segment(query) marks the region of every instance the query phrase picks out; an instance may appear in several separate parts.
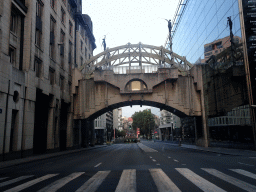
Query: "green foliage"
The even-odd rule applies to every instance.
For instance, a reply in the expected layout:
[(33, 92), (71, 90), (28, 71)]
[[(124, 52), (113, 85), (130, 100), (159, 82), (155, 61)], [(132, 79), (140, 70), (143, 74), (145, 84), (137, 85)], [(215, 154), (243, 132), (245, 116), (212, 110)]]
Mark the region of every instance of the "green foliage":
[(153, 114), (148, 110), (143, 110), (145, 111), (135, 112), (132, 116), (133, 122), (132, 126), (136, 132), (137, 127), (138, 128), (140, 128), (140, 134), (143, 135), (150, 135), (150, 130), (153, 130), (155, 126), (155, 123)]

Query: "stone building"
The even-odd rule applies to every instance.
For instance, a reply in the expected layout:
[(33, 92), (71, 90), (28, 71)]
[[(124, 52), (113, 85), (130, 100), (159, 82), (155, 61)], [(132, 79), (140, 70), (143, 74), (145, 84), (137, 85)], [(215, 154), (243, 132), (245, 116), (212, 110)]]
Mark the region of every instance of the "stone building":
[(71, 0), (62, 0), (58, 1), (52, 0), (5, 0), (0, 2), (0, 99), (0, 160), (12, 159), (50, 151), (57, 151), (75, 147), (80, 145), (81, 141), (79, 134), (79, 130), (74, 129), (73, 122), (72, 99), (71, 89), (72, 83), (72, 68), (81, 66), (82, 62), (92, 56), (95, 45), (92, 30), (92, 23), (88, 15), (83, 15), (81, 1)]

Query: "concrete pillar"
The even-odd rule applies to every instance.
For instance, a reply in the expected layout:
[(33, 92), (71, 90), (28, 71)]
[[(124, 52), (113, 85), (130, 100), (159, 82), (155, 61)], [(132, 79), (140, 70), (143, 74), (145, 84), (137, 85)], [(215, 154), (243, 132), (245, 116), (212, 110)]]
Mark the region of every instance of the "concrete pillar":
[(30, 100), (27, 100), (26, 98), (24, 108), (25, 106), (24, 113), (24, 122), (23, 131), (22, 148), (22, 157), (24, 157), (29, 156), (33, 154), (33, 144), (34, 130), (34, 126), (35, 108), (35, 102)]
[(83, 121), (79, 120), (79, 145), (82, 146), (82, 135), (81, 128), (82, 122)]
[(47, 132), (47, 150), (51, 150), (54, 149), (54, 127), (55, 121), (54, 123), (55, 119), (55, 103), (53, 100), (50, 104), (48, 115), (48, 119)]
[(54, 112), (55, 108), (51, 105), (50, 106), (48, 115), (48, 119), (47, 134), (47, 150), (55, 149), (54, 148), (54, 119), (55, 121), (54, 115), (55, 117)]
[(203, 137), (199, 138), (197, 144), (204, 147), (208, 147), (209, 145), (209, 135), (208, 118), (207, 105), (204, 92), (204, 84), (203, 69), (201, 65), (201, 69), (199, 73), (198, 72), (199, 79), (200, 77), (202, 87), (201, 88), (201, 105), (202, 121), (201, 121), (203, 132)]
[(69, 112), (68, 111), (67, 118), (67, 148), (72, 148), (73, 146), (73, 113)]
[(94, 122), (92, 119), (90, 122), (91, 137), (91, 141), (90, 145), (93, 146), (95, 146), (95, 133)]
[(88, 147), (89, 145), (89, 133), (90, 121), (86, 120), (87, 119), (82, 119), (81, 122), (81, 129), (82, 143), (82, 147)]

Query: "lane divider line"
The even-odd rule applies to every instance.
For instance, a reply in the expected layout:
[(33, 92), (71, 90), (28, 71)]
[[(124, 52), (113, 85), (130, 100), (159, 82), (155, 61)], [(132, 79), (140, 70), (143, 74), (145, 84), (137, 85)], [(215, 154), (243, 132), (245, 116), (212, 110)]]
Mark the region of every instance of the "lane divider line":
[(95, 168), (101, 165), (103, 163), (100, 163), (94, 166)]

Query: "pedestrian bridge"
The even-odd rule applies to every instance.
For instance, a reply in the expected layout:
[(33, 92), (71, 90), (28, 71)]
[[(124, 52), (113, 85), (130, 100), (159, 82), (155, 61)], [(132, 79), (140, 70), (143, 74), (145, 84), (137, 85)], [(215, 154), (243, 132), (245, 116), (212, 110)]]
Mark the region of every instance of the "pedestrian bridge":
[(188, 62), (185, 57), (180, 56), (162, 47), (140, 44), (129, 44), (109, 49), (93, 57), (89, 60), (79, 69), (73, 70), (73, 86), (72, 90), (74, 97), (74, 119), (87, 121), (86, 126), (92, 127), (94, 119), (108, 111), (124, 106), (141, 105), (147, 105), (157, 107), (161, 109), (165, 109), (181, 117), (188, 116), (203, 116), (203, 121), (205, 121), (204, 108), (204, 101), (202, 87), (202, 70), (200, 65), (193, 65)]

